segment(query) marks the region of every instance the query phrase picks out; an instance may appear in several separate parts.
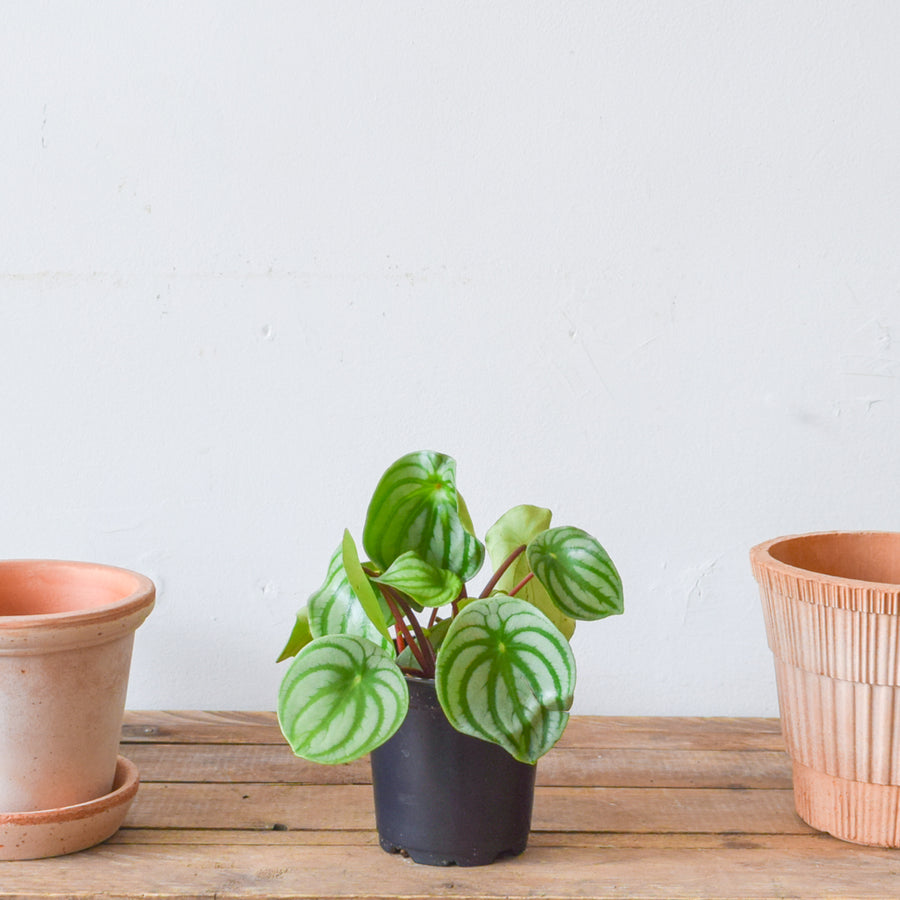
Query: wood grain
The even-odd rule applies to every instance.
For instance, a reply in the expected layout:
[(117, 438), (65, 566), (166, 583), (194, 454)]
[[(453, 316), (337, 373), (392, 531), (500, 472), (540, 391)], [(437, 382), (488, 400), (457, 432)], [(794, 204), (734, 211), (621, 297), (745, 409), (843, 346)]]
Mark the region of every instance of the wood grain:
[(138, 764), (143, 782), (123, 828), (104, 845), (59, 859), (0, 864), (0, 897), (128, 897), (315, 898), (419, 900), (438, 898), (689, 898), (736, 897), (867, 898), (900, 896), (900, 852), (845, 844), (806, 826), (794, 813), (789, 764), (777, 719), (574, 717), (559, 745), (539, 763), (532, 836), (523, 856), (478, 869), (421, 867), (381, 851), (375, 830), (368, 761), (333, 767), (315, 766), (295, 758), (284, 743), (272, 712), (130, 711), (123, 727), (122, 752)]
[[(424, 900), (428, 898), (540, 898), (559, 900), (618, 898), (779, 897), (848, 897), (867, 898), (896, 896), (900, 858), (885, 851), (867, 851), (852, 847), (842, 854), (772, 849), (762, 852), (752, 849), (689, 852), (682, 849), (612, 849), (531, 847), (523, 856), (480, 869), (419, 867), (374, 847), (358, 849), (349, 857), (345, 847), (291, 847), (226, 845), (200, 856), (196, 846), (107, 844), (88, 852), (52, 861), (4, 865), (0, 896), (87, 897), (102, 893), (103, 898), (206, 896), (220, 898), (378, 898), (382, 900)], [(41, 894), (35, 893), (36, 878), (44, 883)]]
[[(784, 752), (755, 750), (695, 751), (652, 749), (558, 749), (537, 764), (537, 784), (552, 786), (580, 785), (602, 787), (646, 786), (671, 787), (791, 788), (790, 762)], [(143, 781), (165, 781), (217, 783), (240, 782), (315, 784), (369, 784), (372, 778), (367, 758), (343, 765), (324, 767), (296, 758), (284, 742), (280, 745), (226, 744), (134, 744), (123, 746), (123, 751), (139, 768)]]
[[(662, 789), (627, 788), (541, 787), (536, 790), (532, 826), (534, 830), (606, 832), (662, 832), (799, 833), (810, 830), (794, 814), (791, 791), (782, 790)], [(365, 785), (200, 784), (144, 783), (126, 820), (128, 827), (196, 828), (289, 829), (315, 830), (375, 828), (371, 789)]]
[[(784, 750), (779, 719), (769, 718), (750, 719), (685, 717), (577, 717), (572, 717), (558, 745), (559, 749), (574, 748), (642, 748), (739, 750), (748, 749)], [(130, 711), (125, 714), (122, 739), (127, 742), (150, 742), (283, 744), (283, 738), (274, 712), (262, 711), (234, 712), (179, 711)]]

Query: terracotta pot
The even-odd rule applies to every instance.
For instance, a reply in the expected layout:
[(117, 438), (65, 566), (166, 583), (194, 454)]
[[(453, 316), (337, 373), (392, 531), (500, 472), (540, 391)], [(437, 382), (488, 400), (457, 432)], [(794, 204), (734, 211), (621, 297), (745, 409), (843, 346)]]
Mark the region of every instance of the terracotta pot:
[(415, 862), (428, 865), (484, 866), (500, 857), (518, 855), (525, 850), (530, 830), (536, 767), (515, 760), (503, 747), (458, 732), (450, 725), (438, 701), (433, 680), (407, 678), (410, 691), (409, 713), (394, 736), (370, 753), (377, 827), (382, 848), (391, 853), (403, 852)]
[(0, 561), (0, 814), (18, 814), (67, 808), (99, 799), (112, 792), (117, 770), (118, 749), (135, 630), (154, 607), (155, 585), (143, 575), (113, 567), (87, 563), (40, 560)]
[(783, 731), (793, 767), (794, 795), (798, 814), (811, 826), (852, 842), (887, 847), (900, 847), (900, 534), (876, 532), (833, 532), (777, 538), (752, 548), (751, 562), (760, 590), (769, 645), (773, 651)]

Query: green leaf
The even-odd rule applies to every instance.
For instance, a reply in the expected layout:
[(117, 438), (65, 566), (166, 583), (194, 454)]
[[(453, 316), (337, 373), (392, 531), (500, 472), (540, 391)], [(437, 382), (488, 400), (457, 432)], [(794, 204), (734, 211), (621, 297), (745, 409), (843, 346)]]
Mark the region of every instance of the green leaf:
[(566, 614), (576, 619), (595, 620), (623, 612), (623, 594), (621, 578), (607, 552), (595, 538), (578, 528), (567, 526), (548, 530), (539, 535), (529, 544), (526, 553), (534, 574), (546, 588), (554, 603)]
[(409, 699), (405, 679), (393, 660), (371, 641), (351, 635), (332, 635), (315, 639), (300, 651), (284, 676), (278, 697), (278, 717), (282, 732), (296, 755), (314, 762), (330, 764), (344, 763), (358, 758), (383, 743), (395, 733), (406, 715)]
[(345, 530), (342, 543), (342, 563), (351, 587), (358, 600), (368, 617), (383, 637), (390, 642), (391, 638), (383, 612), (370, 582), (361, 565), (355, 543), (349, 531)]
[(549, 509), (528, 505), (519, 505), (507, 511), (491, 527), (486, 534), (485, 541), (492, 565), (497, 568), (516, 547), (527, 544), (537, 535), (550, 527), (552, 513)]
[(545, 615), (523, 600), (501, 595), (471, 602), (452, 622), (437, 659), (436, 684), (439, 700), (451, 724), (459, 731), (498, 744), (521, 762), (534, 763), (556, 743), (565, 728), (575, 686), (575, 659), (567, 640)]
[[(389, 652), (394, 647), (390, 637), (375, 624), (365, 610), (352, 587), (343, 563), (343, 546), (339, 546), (331, 558), (324, 584), (309, 597), (307, 606), (310, 635), (315, 638), (336, 634), (351, 634), (366, 638), (379, 645)], [(383, 613), (379, 610), (383, 622)]]
[[(508, 510), (485, 534), (485, 542), (492, 566), (496, 570), (516, 548), (527, 544), (536, 536), (549, 528), (552, 514), (549, 509), (526, 505), (521, 505)], [(529, 581), (523, 588), (516, 592), (516, 596), (531, 603), (543, 612), (569, 640), (574, 633), (576, 624), (574, 619), (566, 615), (553, 601), (541, 583), (536, 578)], [(508, 593), (532, 571), (527, 556), (524, 552), (515, 561), (498, 581), (496, 588), (499, 592)]]
[(483, 561), (484, 548), (480, 541), (467, 530), (460, 515), (455, 479), (455, 459), (428, 450), (405, 455), (389, 467), (376, 488), (368, 509), (363, 535), (363, 544), (368, 555), (384, 571), (402, 554), (411, 551), (437, 568), (452, 571), (465, 581), (477, 573)]
[(398, 557), (382, 575), (374, 579), (376, 582), (394, 587), (410, 597), (423, 607), (438, 607), (452, 602), (459, 594), (463, 583), (453, 572), (436, 568), (418, 557), (412, 550)]
[(313, 638), (310, 628), (308, 608), (304, 607), (297, 615), (291, 634), (284, 648), (276, 661), (281, 662), (296, 655), (304, 646), (310, 642)]

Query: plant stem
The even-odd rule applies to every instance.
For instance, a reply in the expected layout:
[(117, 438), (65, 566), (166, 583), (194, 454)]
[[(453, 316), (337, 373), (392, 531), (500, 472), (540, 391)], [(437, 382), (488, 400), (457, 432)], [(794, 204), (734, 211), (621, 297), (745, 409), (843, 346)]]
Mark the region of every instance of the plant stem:
[(394, 618), (398, 634), (410, 649), (420, 666), (424, 675), (428, 667), (425, 660), (422, 650), (413, 638), (403, 618), (403, 615), (394, 598), (390, 589), (385, 585), (378, 585)]
[(465, 583), (464, 583), (457, 598), (451, 603), (451, 613), (450, 618), (453, 619), (459, 614), (459, 605), (460, 601), (468, 597), (467, 587)]
[(534, 576), (534, 572), (529, 572), (509, 593), (510, 596), (515, 596), (517, 592), (523, 588)]
[[(382, 591), (397, 623), (403, 623), (404, 638), (421, 666), (423, 677), (428, 678), (434, 678), (436, 658), (434, 650), (412, 609), (400, 593), (386, 585), (381, 585)], [(404, 615), (412, 627), (415, 639), (409, 632), (403, 619)]]
[(488, 597), (500, 579), (506, 571), (512, 564), (526, 549), (526, 545), (522, 544), (513, 550), (501, 564), (486, 585), (479, 597), (481, 599)]
[(428, 666), (423, 668), (423, 675), (427, 678), (433, 678), (435, 674), (436, 662), (436, 655), (433, 647), (430, 641), (425, 634), (415, 614), (403, 598), (399, 596), (396, 598), (404, 610), (408, 619), (412, 626), (418, 644), (424, 655)]

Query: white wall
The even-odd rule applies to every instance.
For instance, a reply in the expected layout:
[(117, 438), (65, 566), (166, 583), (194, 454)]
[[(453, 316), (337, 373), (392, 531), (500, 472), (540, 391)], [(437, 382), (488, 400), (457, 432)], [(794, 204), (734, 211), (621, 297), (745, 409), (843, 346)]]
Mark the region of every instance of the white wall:
[(576, 712), (612, 714), (775, 714), (778, 706), (747, 549), (776, 534), (836, 528), (900, 529), (897, 451), (900, 434), (900, 3), (219, 2), (201, 3), (3, 3), (0, 43), (0, 230), (0, 555), (92, 559), (139, 569), (157, 581), (159, 605), (137, 636), (129, 705), (140, 708), (272, 708), (282, 670), (273, 660), (346, 525), (359, 535), (369, 494), (383, 468), (405, 451), (429, 446), (457, 456), (461, 486), (480, 530), (519, 501), (552, 506), (557, 520), (593, 531), (617, 560), (627, 586), (626, 616), (580, 627), (575, 640), (580, 672)]

